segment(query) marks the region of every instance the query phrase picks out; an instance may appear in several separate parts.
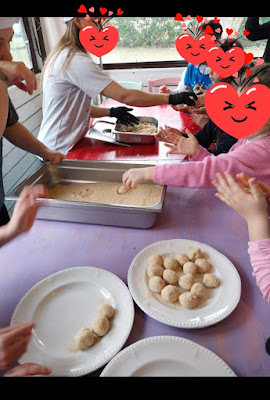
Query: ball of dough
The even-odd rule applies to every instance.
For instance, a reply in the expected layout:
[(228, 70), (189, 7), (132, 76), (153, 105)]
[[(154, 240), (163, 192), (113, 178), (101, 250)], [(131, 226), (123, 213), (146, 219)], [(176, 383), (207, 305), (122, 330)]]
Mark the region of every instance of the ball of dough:
[(178, 275), (174, 270), (170, 269), (165, 269), (163, 273), (163, 278), (165, 281), (166, 282), (173, 285), (177, 283), (178, 281)]
[(162, 289), (161, 294), (162, 297), (166, 302), (173, 303), (178, 300), (180, 293), (179, 289), (175, 286), (171, 285), (168, 285)]
[(189, 248), (188, 255), (189, 259), (194, 262), (197, 258), (203, 258), (203, 253), (202, 253), (200, 248), (191, 248), (190, 250)]
[(197, 271), (197, 265), (194, 263), (190, 261), (186, 263), (183, 266), (183, 272), (186, 274), (191, 274), (195, 275)]
[(154, 276), (158, 276), (162, 277), (163, 275), (164, 268), (159, 264), (150, 264), (147, 269), (147, 273), (149, 277), (150, 278)]
[(164, 260), (164, 268), (169, 269), (175, 270), (179, 265), (178, 261), (175, 259), (170, 257), (166, 257)]
[(203, 284), (199, 283), (194, 283), (191, 288), (190, 293), (195, 296), (199, 298), (203, 298), (206, 293), (206, 290)]
[(102, 337), (106, 335), (108, 333), (110, 326), (109, 320), (105, 317), (96, 317), (92, 322), (92, 329), (95, 334), (100, 337)]
[(93, 331), (85, 327), (83, 327), (78, 331), (74, 337), (74, 339), (77, 349), (81, 350), (85, 350), (89, 348), (94, 344), (95, 338)]
[(152, 264), (158, 264), (162, 266), (163, 266), (163, 258), (162, 256), (157, 254), (154, 254), (150, 256), (149, 258), (149, 262), (150, 266)]
[(97, 309), (99, 317), (107, 317), (105, 318), (110, 319), (114, 317), (115, 313), (115, 308), (112, 306), (108, 304), (99, 304)]
[(183, 308), (187, 309), (191, 309), (196, 307), (197, 306), (199, 301), (198, 297), (195, 296), (189, 292), (187, 292), (182, 294), (181, 294), (179, 298), (179, 301)]
[(179, 279), (179, 286), (186, 290), (190, 290), (192, 286), (194, 283), (194, 276), (191, 274), (185, 274), (187, 275), (182, 275)]
[(129, 190), (125, 185), (123, 185), (119, 187), (117, 191), (118, 194), (126, 194), (130, 191)]
[(149, 286), (150, 290), (154, 292), (155, 293), (160, 293), (165, 286), (166, 284), (164, 280), (161, 277), (155, 276), (149, 279)]
[(206, 287), (211, 288), (215, 288), (219, 285), (220, 281), (219, 280), (215, 275), (210, 273), (205, 273), (203, 277), (203, 283)]
[(185, 264), (185, 263), (190, 261), (188, 256), (186, 255), (188, 254), (180, 253), (182, 254), (177, 254), (175, 255), (175, 259), (177, 260), (181, 267), (182, 266)]
[(210, 271), (211, 270), (211, 266), (209, 262), (204, 259), (200, 258), (199, 258), (195, 260), (195, 264), (197, 267), (197, 272), (200, 274), (204, 274)]

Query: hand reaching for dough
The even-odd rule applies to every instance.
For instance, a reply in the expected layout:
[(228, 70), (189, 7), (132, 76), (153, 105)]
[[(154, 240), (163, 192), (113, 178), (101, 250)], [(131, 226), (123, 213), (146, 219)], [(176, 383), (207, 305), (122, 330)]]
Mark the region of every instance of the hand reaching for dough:
[(175, 138), (175, 135), (177, 135), (180, 137), (184, 136), (183, 135), (178, 129), (170, 127), (166, 125), (165, 124), (165, 128), (160, 128), (159, 132), (157, 133), (155, 137), (157, 140), (165, 142), (174, 144), (174, 140), (172, 143), (170, 140), (170, 133), (173, 133)]
[(165, 146), (171, 149), (168, 153), (169, 154), (181, 154), (190, 156), (195, 157), (197, 154), (199, 150), (200, 146), (197, 139), (196, 138), (187, 128), (185, 131), (188, 136), (188, 139), (183, 136), (178, 136), (180, 135), (173, 132), (170, 132), (167, 137), (167, 141), (174, 144), (165, 144)]
[(123, 176), (123, 184), (129, 189), (136, 189), (137, 185), (140, 183), (144, 183), (149, 181), (153, 181), (154, 173), (154, 167), (149, 167), (145, 168), (129, 169)]

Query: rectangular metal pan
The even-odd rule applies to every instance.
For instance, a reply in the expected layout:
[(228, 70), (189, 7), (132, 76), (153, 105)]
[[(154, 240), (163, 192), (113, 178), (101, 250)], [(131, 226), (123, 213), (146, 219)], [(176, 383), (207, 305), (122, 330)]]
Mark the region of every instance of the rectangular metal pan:
[[(37, 199), (40, 206), (37, 215), (37, 219), (53, 220), (69, 222), (114, 226), (147, 229), (153, 227), (158, 216), (162, 211), (164, 203), (166, 191), (166, 186), (163, 186), (161, 199), (159, 203), (149, 207), (142, 207), (78, 202), (49, 199)], [(126, 162), (105, 162), (89, 161), (63, 160), (59, 165), (54, 167), (49, 163), (45, 163), (39, 168), (28, 178), (12, 191), (7, 194), (6, 200), (17, 200), (21, 192), (25, 186), (31, 186), (37, 184), (44, 184), (50, 189), (60, 183), (76, 183), (99, 182), (103, 181), (108, 182), (118, 182), (121, 184), (123, 174), (131, 168), (140, 168), (152, 165), (148, 163), (141, 163), (137, 164)]]
[[(150, 117), (138, 117), (140, 122), (147, 122), (154, 123), (157, 128), (157, 132), (155, 134), (151, 134), (131, 132), (121, 132), (117, 130), (118, 122), (113, 122), (105, 120), (99, 120), (95, 121), (90, 130), (90, 136), (96, 132), (94, 131), (98, 131), (97, 126), (99, 124), (105, 124), (100, 130), (101, 135), (109, 136), (111, 141), (112, 134), (115, 138), (116, 142), (120, 143), (135, 144), (154, 144), (156, 140), (155, 137), (159, 130), (159, 122), (156, 118)], [(110, 128), (106, 127), (108, 124), (113, 126)]]

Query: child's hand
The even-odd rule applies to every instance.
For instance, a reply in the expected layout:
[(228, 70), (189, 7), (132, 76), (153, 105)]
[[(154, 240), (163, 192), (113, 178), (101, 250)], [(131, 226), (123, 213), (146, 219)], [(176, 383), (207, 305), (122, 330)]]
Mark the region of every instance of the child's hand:
[(28, 363), (27, 364), (23, 364), (15, 367), (4, 374), (4, 377), (22, 377), (37, 376), (41, 376), (48, 375), (51, 373), (51, 369), (48, 368), (38, 364)]
[(170, 142), (170, 133), (175, 133), (174, 138), (176, 134), (177, 135), (180, 137), (184, 136), (183, 135), (180, 131), (175, 128), (170, 127), (166, 125), (165, 124), (165, 128), (160, 128), (159, 132), (156, 134), (155, 138), (160, 141), (171, 143), (175, 143), (174, 142)]
[(129, 189), (136, 189), (137, 185), (140, 183), (144, 183), (148, 181), (153, 181), (154, 173), (154, 167), (149, 167), (145, 168), (129, 169), (123, 176), (123, 184)]
[[(236, 178), (243, 188), (249, 188), (249, 180), (253, 178), (250, 177), (244, 173), (240, 173), (236, 175)], [(259, 181), (258, 182), (263, 192), (268, 199), (268, 203), (270, 200), (270, 186), (267, 185)]]
[(199, 150), (200, 146), (197, 139), (196, 138), (187, 128), (184, 132), (188, 135), (188, 139), (183, 136), (179, 136), (179, 134), (175, 134), (174, 132), (171, 132), (167, 135), (166, 140), (168, 142), (173, 143), (173, 145), (167, 144), (164, 145), (172, 150), (167, 153), (170, 154), (181, 154), (190, 156), (195, 157), (197, 154)]

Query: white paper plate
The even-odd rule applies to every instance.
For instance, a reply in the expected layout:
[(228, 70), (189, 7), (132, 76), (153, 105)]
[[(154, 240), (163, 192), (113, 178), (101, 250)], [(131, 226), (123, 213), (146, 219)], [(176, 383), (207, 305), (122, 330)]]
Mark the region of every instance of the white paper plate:
[[(133, 326), (134, 316), (134, 304), (128, 288), (120, 278), (108, 271), (92, 267), (77, 267), (61, 271), (43, 280), (34, 286), (22, 299), (17, 306), (12, 317), (11, 325), (27, 322), (35, 322), (36, 326), (26, 353), (20, 358), (19, 363), (37, 363), (51, 368), (53, 373), (49, 376), (81, 376), (92, 372), (105, 365), (113, 356), (119, 352), (125, 343)], [(111, 327), (107, 335), (102, 338), (86, 351), (71, 352), (74, 347), (74, 336), (81, 327), (91, 327), (91, 323), (97, 315), (97, 306), (101, 303), (110, 303), (117, 311), (111, 323)]]
[(141, 340), (129, 346), (116, 355), (104, 369), (100, 376), (105, 377), (197, 377), (235, 377), (235, 374), (226, 363), (215, 354), (204, 347), (184, 338), (169, 336), (157, 336)]
[[(235, 308), (240, 300), (241, 290), (241, 282), (240, 277), (236, 269), (229, 259), (213, 248), (203, 243), (187, 240), (175, 239), (166, 241), (157, 242), (145, 248), (135, 257), (130, 266), (128, 273), (128, 285), (133, 298), (139, 307), (147, 314), (153, 318), (164, 324), (181, 328), (193, 329), (206, 327), (217, 323), (227, 317)], [(212, 271), (215, 275), (219, 277), (221, 283), (216, 289), (208, 289), (209, 299), (201, 305), (191, 310), (185, 310), (163, 302), (159, 301), (156, 295), (151, 292), (148, 286), (146, 272), (150, 255), (155, 254), (159, 254), (163, 256), (173, 256), (177, 253), (186, 253), (190, 247), (199, 248), (210, 256), (208, 260), (214, 267)]]

